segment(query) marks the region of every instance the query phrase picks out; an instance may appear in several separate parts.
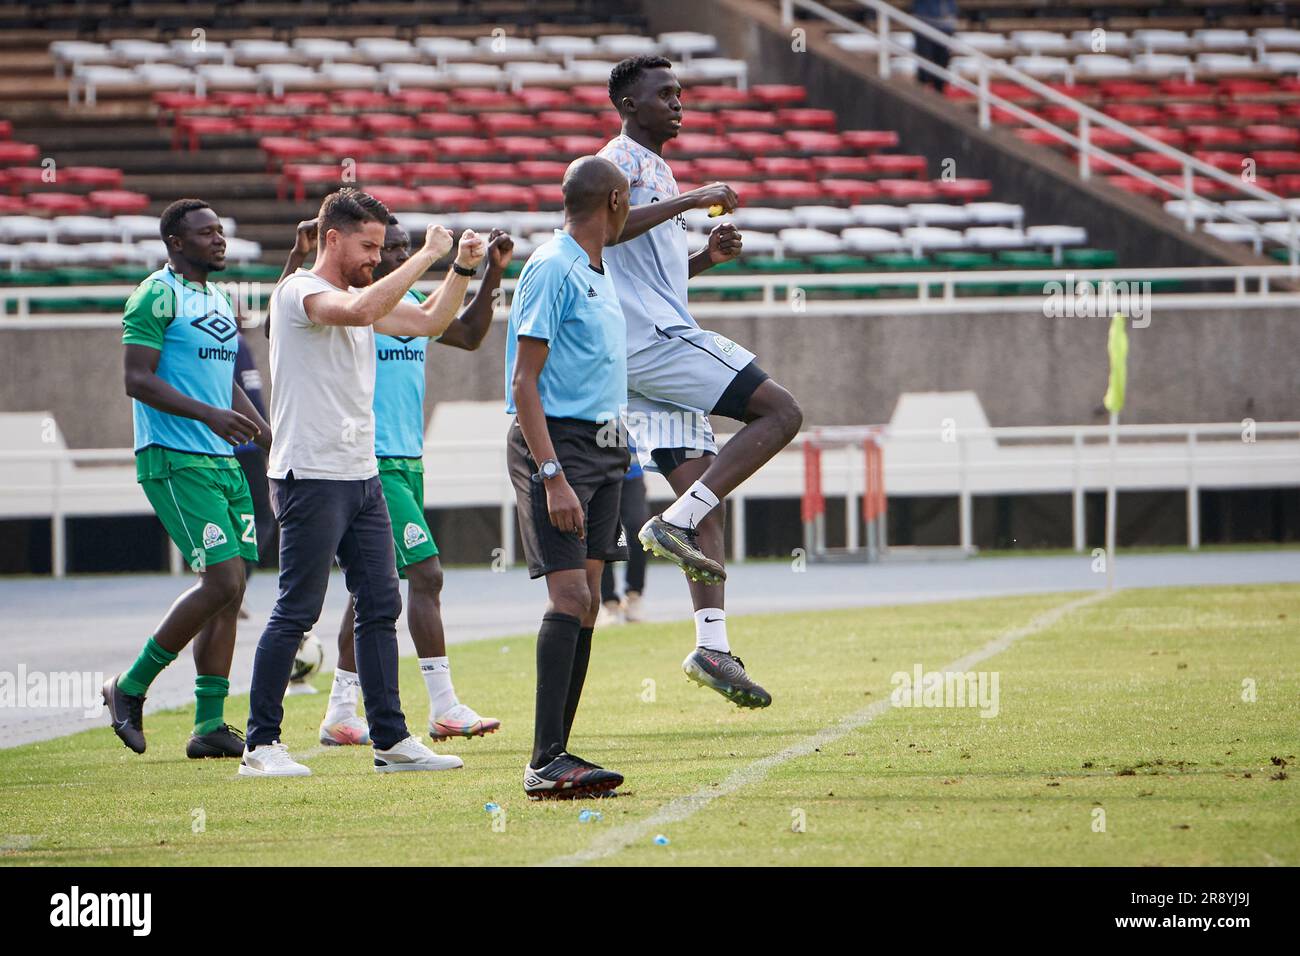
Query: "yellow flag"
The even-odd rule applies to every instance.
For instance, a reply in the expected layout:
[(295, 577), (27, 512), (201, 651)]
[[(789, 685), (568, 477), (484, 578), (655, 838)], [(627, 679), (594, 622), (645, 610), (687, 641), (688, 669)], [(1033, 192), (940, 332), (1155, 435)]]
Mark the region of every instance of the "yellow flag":
[(1122, 410), (1125, 400), (1127, 373), (1128, 341), (1125, 315), (1117, 312), (1113, 316), (1108, 335), (1108, 350), (1110, 362), (1110, 375), (1108, 387), (1103, 402), (1106, 409), (1114, 414)]

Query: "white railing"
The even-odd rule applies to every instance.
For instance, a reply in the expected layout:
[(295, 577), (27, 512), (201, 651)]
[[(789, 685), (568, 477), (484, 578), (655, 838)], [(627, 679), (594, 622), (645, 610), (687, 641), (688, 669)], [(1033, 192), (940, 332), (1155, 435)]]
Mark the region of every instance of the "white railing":
[[(1119, 425), (1116, 451), (1106, 444), (1111, 429), (1105, 425), (930, 429), (877, 429), (884, 451), (885, 492), (891, 497), (956, 496), (959, 509), (959, 545), (973, 551), (973, 498), (981, 495), (1071, 493), (1074, 549), (1084, 551), (1084, 495), (1105, 488), (1114, 467), (1119, 490), (1182, 490), (1187, 496), (1188, 548), (1200, 546), (1199, 493), (1202, 488), (1276, 487), (1300, 485), (1300, 422), (1250, 422), (1250, 444), (1243, 440), (1243, 423)], [(66, 519), (84, 514), (149, 514), (143, 498), (107, 509), (80, 507), (75, 499), (89, 493), (138, 496), (134, 475), (118, 474), (115, 482), (69, 480), (68, 465), (92, 463), (124, 464), (135, 460), (132, 449), (51, 449), (0, 452), (0, 466), (27, 463), (50, 465), (50, 480), (44, 484), (6, 485), (0, 492), (0, 515), (17, 514), (4, 506), (5, 496), (49, 495), (49, 511), (22, 510), (22, 517), (49, 515), (53, 575), (66, 575)], [(431, 507), (499, 507), (501, 561), (514, 564), (515, 495), (507, 477), (504, 441), (491, 439), (431, 440), (425, 444)], [(730, 528), (734, 561), (745, 560), (745, 499), (799, 496), (805, 471), (799, 458), (805, 439), (827, 440), (858, 435), (861, 427), (821, 427), (806, 431), (731, 497)], [(863, 464), (860, 448), (826, 454), (823, 470), (824, 496), (846, 498), (846, 541), (856, 544)], [(649, 493), (654, 499), (671, 499), (667, 484), (655, 475)], [(180, 551), (169, 547), (173, 574), (184, 570)], [(454, 466), (447, 459), (462, 456)]]
[[(925, 69), (959, 88), (975, 95), (980, 128), (991, 128), (991, 107), (995, 106), (1078, 150), (1079, 178), (1089, 180), (1093, 161), (1099, 158), (1133, 176), (1185, 200), (1184, 225), (1188, 232), (1196, 230), (1195, 204), (1200, 203), (1224, 218), (1256, 229), (1262, 243), (1262, 227), (1252, 219), (1223, 204), (1196, 194), (1194, 176), (1200, 174), (1250, 198), (1271, 202), (1287, 214), (1289, 260), (1294, 268), (1300, 261), (1300, 229), (1295, 208), (1279, 196), (1184, 153), (1045, 85), (1035, 78), (948, 35), (930, 25), (879, 0), (854, 0), (877, 15), (877, 30), (871, 30), (813, 0), (780, 0), (782, 23), (792, 27), (795, 7), (807, 10), (849, 31), (875, 35), (878, 39), (878, 73), (884, 79), (890, 78), (890, 53), (897, 53), (925, 64)], [(1095, 145), (1090, 139), (1093, 126), (1117, 132), (1134, 145), (1177, 161), (1182, 170), (1183, 183), (1179, 187), (1115, 154)], [(1044, 100), (1071, 110), (1078, 116), (1078, 136), (1038, 116), (989, 90), (989, 75), (996, 75), (1031, 91)], [(929, 39), (955, 53), (974, 59), (979, 65), (976, 82), (919, 56), (889, 36), (892, 23)]]
[[(1264, 266), (1218, 266), (1162, 268), (1091, 268), (1081, 267), (1041, 269), (847, 273), (765, 273), (699, 276), (692, 280), (693, 291), (760, 290), (761, 300), (726, 303), (696, 300), (691, 303), (692, 314), (700, 318), (739, 316), (777, 317), (789, 315), (792, 309), (818, 315), (914, 314), (928, 312), (975, 313), (1040, 311), (1047, 296), (1073, 293), (1078, 282), (1092, 283), (1102, 293), (1106, 284), (1126, 283), (1130, 289), (1143, 282), (1190, 282), (1220, 285), (1222, 292), (1153, 293), (1149, 299), (1154, 307), (1191, 309), (1295, 307), (1300, 304), (1300, 291), (1275, 287), (1275, 280), (1284, 286), (1300, 277), (1300, 270), (1281, 264)], [(117, 314), (32, 315), (31, 303), (73, 297), (120, 298), (124, 304), (135, 287), (123, 285), (75, 287), (0, 287), (0, 330), (120, 328), (121, 318)], [(907, 295), (866, 299), (852, 297), (805, 299), (799, 292), (863, 286), (912, 289)], [(1043, 284), (1042, 295), (957, 295), (965, 286)], [(253, 326), (261, 323), (262, 313), (252, 308), (242, 310)], [(509, 297), (517, 280), (511, 279), (501, 283)], [(430, 292), (437, 284), (422, 282), (416, 287)], [(1048, 290), (1050, 283), (1062, 284), (1061, 290)]]

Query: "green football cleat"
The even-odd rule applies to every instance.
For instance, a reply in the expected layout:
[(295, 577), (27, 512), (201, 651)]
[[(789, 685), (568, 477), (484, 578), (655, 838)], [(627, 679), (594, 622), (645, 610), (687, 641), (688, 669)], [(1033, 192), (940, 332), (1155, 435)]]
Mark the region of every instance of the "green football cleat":
[(644, 549), (679, 566), (690, 579), (708, 585), (721, 584), (726, 578), (726, 572), (721, 564), (705, 555), (696, 544), (698, 533), (694, 528), (682, 528), (667, 522), (657, 514), (645, 523), (639, 533), (638, 538)]

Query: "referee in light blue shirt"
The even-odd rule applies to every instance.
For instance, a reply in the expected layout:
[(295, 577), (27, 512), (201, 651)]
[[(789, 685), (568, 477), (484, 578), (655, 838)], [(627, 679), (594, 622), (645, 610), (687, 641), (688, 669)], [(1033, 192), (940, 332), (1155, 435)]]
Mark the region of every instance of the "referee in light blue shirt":
[(626, 327), (617, 294), (603, 263), (603, 248), (620, 236), (630, 207), (627, 178), (611, 162), (591, 155), (572, 162), (563, 179), (565, 227), (532, 254), (521, 273), (510, 313), (505, 364), (507, 411), (517, 416), (509, 432), (507, 458), (530, 576), (546, 578), (549, 601), (538, 636), (535, 732), (532, 757), (523, 777), (529, 798), (566, 797), (605, 793), (622, 784), (622, 776), (568, 753), (568, 738), (585, 679), (599, 599), (599, 580), (605, 562), (626, 557), (626, 540), (619, 527), (620, 495), (629, 457), (618, 423), (626, 398)]

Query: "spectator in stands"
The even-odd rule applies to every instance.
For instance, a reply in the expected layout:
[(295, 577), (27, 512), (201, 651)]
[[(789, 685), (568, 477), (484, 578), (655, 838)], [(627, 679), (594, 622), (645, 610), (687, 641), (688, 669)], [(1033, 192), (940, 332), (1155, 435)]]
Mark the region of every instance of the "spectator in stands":
[[(926, 60), (944, 69), (948, 67), (950, 55), (949, 49), (931, 38), (919, 34), (915, 35), (915, 53), (923, 61), (917, 69), (921, 84), (930, 84), (941, 95), (945, 90), (946, 82), (942, 76), (927, 69)], [(913, 0), (911, 14), (950, 37), (956, 32), (958, 13), (957, 0)]]

